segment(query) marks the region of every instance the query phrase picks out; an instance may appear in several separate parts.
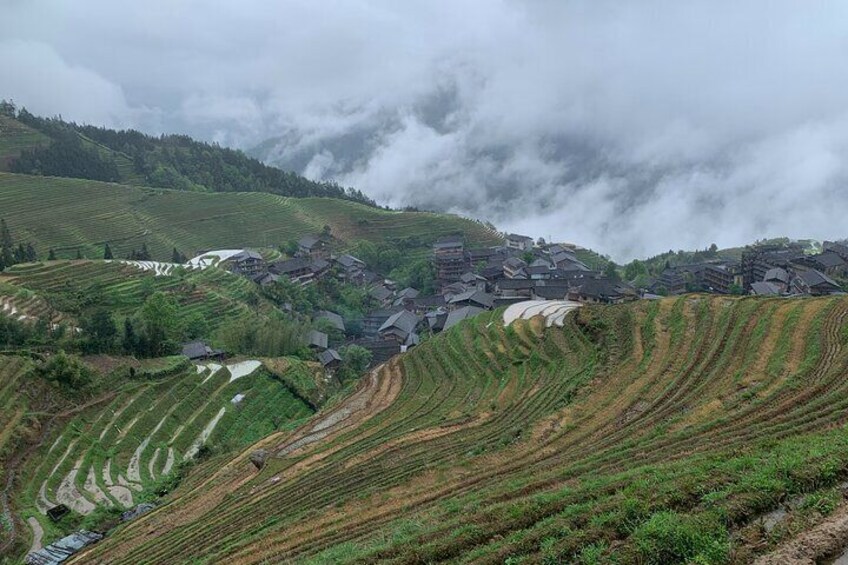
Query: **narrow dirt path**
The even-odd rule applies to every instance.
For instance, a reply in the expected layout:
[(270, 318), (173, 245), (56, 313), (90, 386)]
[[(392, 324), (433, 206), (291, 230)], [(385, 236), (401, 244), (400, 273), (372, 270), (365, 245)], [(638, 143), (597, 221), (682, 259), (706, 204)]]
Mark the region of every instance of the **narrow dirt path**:
[(800, 534), (772, 552), (757, 559), (754, 565), (815, 565), (830, 557), (835, 557), (845, 548), (848, 541), (848, 504), (843, 504), (837, 511), (823, 522), (811, 529)]
[(43, 548), (42, 542), (44, 534), (43, 528), (35, 517), (30, 517), (26, 520), (33, 532), (33, 539), (31, 547), (29, 551), (31, 553), (38, 551)]

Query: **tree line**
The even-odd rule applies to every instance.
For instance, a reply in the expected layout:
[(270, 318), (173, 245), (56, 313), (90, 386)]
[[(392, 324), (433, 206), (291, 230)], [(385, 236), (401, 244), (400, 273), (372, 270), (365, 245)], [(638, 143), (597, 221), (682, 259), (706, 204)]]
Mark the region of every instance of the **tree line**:
[(27, 243), (19, 242), (15, 246), (15, 241), (4, 219), (0, 219), (0, 271), (19, 263), (37, 261), (37, 253), (33, 245), (27, 241)]
[(53, 140), (50, 144), (26, 150), (10, 164), (12, 172), (20, 173), (59, 176), (105, 181), (122, 182), (134, 179), (122, 178), (117, 160), (122, 157), (131, 162), (133, 173), (149, 186), (172, 189), (219, 192), (265, 192), (294, 197), (329, 197), (354, 201), (370, 206), (376, 206), (375, 202), (358, 190), (341, 186), (334, 182), (316, 182), (294, 173), (269, 166), (239, 151), (195, 140), (185, 135), (150, 136), (135, 130), (116, 130), (64, 121), (61, 117), (47, 118), (35, 116), (24, 108), (17, 110), (13, 103), (3, 100), (0, 104), (0, 112), (48, 136)]

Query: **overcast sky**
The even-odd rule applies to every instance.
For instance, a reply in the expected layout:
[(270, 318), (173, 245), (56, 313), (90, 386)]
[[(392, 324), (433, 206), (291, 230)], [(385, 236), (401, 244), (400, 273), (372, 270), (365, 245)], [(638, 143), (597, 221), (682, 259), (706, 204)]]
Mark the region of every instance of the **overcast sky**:
[(492, 221), (500, 228), (592, 246), (621, 261), (679, 248), (738, 245), (769, 236), (848, 238), (848, 3), (841, 1), (525, 1), (471, 0), (230, 1), (0, 0), (0, 94), (40, 114), (61, 114), (67, 119), (152, 132), (182, 132), (248, 150), (264, 142), (259, 153), (267, 161), (359, 188), (382, 203), (445, 209)]

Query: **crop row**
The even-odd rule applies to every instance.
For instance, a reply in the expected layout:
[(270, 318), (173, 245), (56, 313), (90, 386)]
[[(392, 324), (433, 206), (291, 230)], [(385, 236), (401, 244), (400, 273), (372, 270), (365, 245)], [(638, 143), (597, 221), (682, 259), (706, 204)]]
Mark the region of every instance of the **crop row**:
[[(143, 491), (150, 489), (160, 477), (174, 470), (183, 459), (193, 457), (204, 442), (230, 449), (241, 448), (259, 437), (307, 416), (311, 409), (263, 369), (232, 381), (228, 369), (203, 368), (201, 373), (191, 364), (182, 370), (154, 380), (127, 381), (119, 385), (110, 401), (83, 411), (73, 418), (49, 444), (45, 443), (37, 457), (33, 457), (24, 482), (19, 490), (19, 507), (46, 524), (43, 513), (52, 504), (63, 503), (84, 515), (99, 505), (126, 507), (146, 496)], [(0, 378), (11, 373), (10, 367), (0, 365)]]
[[(721, 507), (734, 518), (719, 528), (722, 532), (766, 509), (789, 490), (816, 488), (835, 477), (817, 474), (815, 450), (786, 459), (801, 436), (815, 443), (833, 424), (843, 422), (848, 404), (848, 358), (842, 344), (848, 304), (844, 299), (791, 301), (685, 298), (660, 303), (590, 308), (571, 316), (564, 329), (543, 329), (532, 321), (504, 329), (495, 314), (479, 317), (427, 342), (382, 370), (382, 379), (401, 379), (401, 390), (394, 402), (354, 429), (339, 434), (307, 451), (311, 456), (327, 455), (303, 473), (285, 474), (307, 455), (294, 454), (272, 462), (266, 471), (236, 488), (232, 502), (213, 515), (181, 514), (180, 508), (202, 503), (204, 490), (184, 492), (161, 516), (177, 526), (151, 540), (148, 527), (129, 528), (94, 552), (127, 562), (197, 559), (255, 562), (305, 558), (416, 561), (458, 559), (498, 562), (517, 556), (571, 560), (617, 544), (625, 560), (640, 558), (634, 539), (662, 511), (713, 516), (704, 502), (734, 493)], [(754, 475), (780, 472), (791, 463), (789, 479), (776, 476), (767, 496), (754, 489)], [(744, 466), (745, 458), (770, 462), (763, 470)], [(271, 476), (287, 477), (273, 488), (265, 486)], [(837, 473), (848, 471), (847, 461), (838, 460)], [(211, 485), (225, 486), (227, 477), (216, 477)], [(643, 498), (645, 505), (627, 509)]]
[[(289, 199), (263, 193), (204, 193), (157, 190), (76, 179), (41, 177), (0, 173), (0, 207), (16, 239), (31, 242), (43, 253), (53, 247), (60, 257), (74, 257), (78, 249), (87, 257), (102, 257), (104, 243), (108, 242), (117, 256), (122, 256), (146, 243), (155, 259), (169, 258), (174, 247), (189, 255), (204, 249), (249, 246), (273, 247), (311, 232), (319, 232), (326, 224), (343, 240), (351, 242), (362, 239), (378, 242), (412, 238), (422, 250), (437, 236), (460, 232), (466, 233), (470, 243), (480, 245), (496, 243), (500, 239), (482, 224), (457, 217), (429, 213), (389, 212), (346, 201), (322, 198)], [(60, 216), (63, 222), (53, 221)]]

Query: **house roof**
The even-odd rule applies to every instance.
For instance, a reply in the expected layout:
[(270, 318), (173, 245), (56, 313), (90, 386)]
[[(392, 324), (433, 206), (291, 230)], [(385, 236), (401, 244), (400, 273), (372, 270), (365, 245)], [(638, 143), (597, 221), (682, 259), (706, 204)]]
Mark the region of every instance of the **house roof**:
[(432, 331), (440, 331), (443, 329), (448, 316), (448, 312), (432, 312), (425, 315), (426, 319), (429, 326)]
[(412, 301), (414, 306), (418, 308), (437, 308), (446, 304), (445, 296), (439, 295), (435, 295), (431, 296), (422, 296), (417, 297)]
[(228, 260), (233, 261), (241, 261), (249, 259), (264, 260), (261, 254), (253, 250), (249, 249), (245, 249), (235, 255), (231, 256)]
[(320, 237), (316, 235), (305, 235), (298, 241), (298, 245), (306, 249), (310, 249), (316, 245), (321, 241)]
[(182, 355), (187, 357), (192, 360), (206, 357), (212, 353), (212, 351), (203, 341), (192, 341), (194, 342), (189, 342), (183, 345), (182, 350)]
[(531, 262), (529, 266), (530, 268), (543, 267), (550, 270), (554, 266), (546, 259), (541, 258), (537, 258)]
[(85, 547), (102, 539), (102, 534), (85, 530), (80, 530), (53, 543), (37, 551), (30, 553), (26, 558), (26, 563), (34, 565), (52, 565), (64, 562), (71, 556)]
[(449, 313), (444, 323), (443, 329), (447, 330), (462, 321), (473, 317), (483, 312), (483, 309), (473, 306), (465, 306), (467, 307), (460, 308)]
[(481, 271), (480, 275), (487, 280), (492, 280), (503, 276), (503, 270), (502, 265), (488, 265)]
[(380, 279), (379, 275), (369, 270), (363, 270), (362, 275), (364, 281), (369, 284), (379, 281)]
[(838, 254), (832, 251), (826, 251), (824, 252), (810, 257), (811, 260), (825, 268), (840, 267), (846, 264), (845, 260)]
[(502, 279), (495, 283), (498, 289), (503, 290), (514, 290), (529, 289), (534, 287), (538, 281), (527, 279)]
[(317, 319), (324, 319), (328, 321), (336, 328), (344, 332), (345, 330), (345, 325), (342, 316), (336, 313), (324, 310), (316, 312), (315, 317)]
[(463, 240), (461, 236), (447, 236), (439, 239), (433, 243), (433, 249), (439, 249), (463, 246)]
[(262, 272), (252, 276), (251, 279), (254, 282), (261, 285), (265, 285), (279, 280), (279, 276), (275, 274), (268, 272)]
[(528, 241), (533, 241), (533, 238), (529, 237), (529, 236), (511, 233), (506, 235), (507, 240), (523, 242)]
[(571, 286), (573, 279), (553, 279), (541, 280), (533, 281), (536, 288), (543, 287), (566, 288)]
[(401, 310), (388, 318), (379, 329), (377, 333), (382, 333), (391, 330), (392, 328), (396, 328), (407, 334), (412, 333), (417, 325), (419, 321), (418, 317), (414, 314), (406, 310)]
[(314, 272), (323, 271), (330, 267), (330, 263), (325, 260), (320, 258), (316, 258), (310, 262), (310, 267)]
[(342, 360), (340, 356), (336, 350), (332, 349), (326, 349), (318, 354), (318, 359), (324, 367), (334, 362), (341, 362)]
[(550, 300), (560, 300), (566, 298), (568, 291), (568, 287), (564, 286), (546, 286), (538, 285), (540, 286), (535, 286), (533, 292), (539, 298)]
[(335, 260), (341, 265), (346, 268), (359, 267), (361, 268), (365, 266), (365, 262), (353, 256), (348, 254), (343, 254)]
[(551, 259), (559, 268), (564, 268), (584, 270), (589, 270), (589, 268), (572, 253), (566, 252), (558, 253), (551, 257)]
[(310, 267), (311, 263), (308, 259), (299, 258), (292, 259), (274, 262), (269, 269), (279, 274), (287, 274), (305, 269)]
[(398, 297), (402, 298), (406, 298), (413, 299), (419, 296), (420, 291), (411, 287), (407, 287), (398, 292)]
[(541, 266), (531, 266), (524, 268), (525, 273), (530, 276), (535, 275), (552, 275), (553, 271), (555, 271), (545, 264)]
[(326, 349), (328, 345), (328, 337), (325, 333), (315, 330), (311, 330), (307, 335), (307, 345), (317, 347), (324, 349)]
[(369, 312), (365, 315), (365, 319), (378, 320), (385, 320), (402, 310), (398, 308), (394, 308), (392, 309), (379, 309)]
[(374, 288), (369, 291), (369, 295), (373, 298), (380, 301), (384, 301), (390, 298), (393, 294), (390, 290), (383, 286), (379, 286)]
[(799, 276), (806, 285), (810, 287), (823, 286), (831, 286), (839, 289), (839, 285), (835, 281), (825, 274), (812, 269), (799, 273)]
[(450, 304), (456, 304), (462, 302), (469, 302), (477, 304), (485, 308), (490, 308), (494, 305), (494, 300), (493, 296), (482, 291), (472, 289), (462, 293), (453, 296), (448, 302)]
[(506, 268), (508, 267), (514, 269), (519, 269), (525, 267), (526, 263), (522, 259), (515, 257), (508, 257), (503, 263), (503, 267)]
[(755, 282), (751, 284), (751, 293), (756, 295), (765, 296), (775, 296), (780, 295), (780, 288), (774, 283), (766, 281), (762, 281), (760, 282)]
[(619, 282), (606, 278), (598, 278), (596, 279), (586, 279), (577, 287), (577, 291), (587, 296), (591, 296), (599, 298), (615, 298), (633, 292), (633, 288), (625, 283)]
[(824, 246), (825, 251), (831, 251), (836, 253), (845, 259), (848, 259), (848, 245), (846, 245), (846, 242), (833, 242), (825, 241)]
[(466, 284), (469, 284), (477, 282), (485, 282), (486, 278), (485, 277), (469, 271), (470, 272), (463, 273), (460, 278), (460, 281)]
[(491, 248), (473, 248), (468, 250), (467, 250), (469, 257), (473, 260), (480, 260), (489, 258), (499, 253), (497, 249)]
[(779, 281), (785, 284), (788, 284), (790, 280), (790, 276), (786, 270), (778, 267), (779, 268), (773, 268), (768, 270), (765, 275), (763, 281)]

